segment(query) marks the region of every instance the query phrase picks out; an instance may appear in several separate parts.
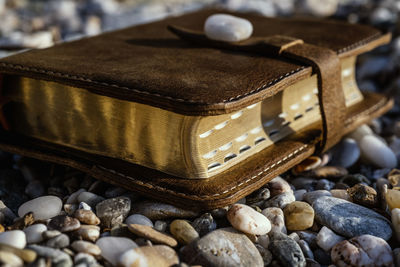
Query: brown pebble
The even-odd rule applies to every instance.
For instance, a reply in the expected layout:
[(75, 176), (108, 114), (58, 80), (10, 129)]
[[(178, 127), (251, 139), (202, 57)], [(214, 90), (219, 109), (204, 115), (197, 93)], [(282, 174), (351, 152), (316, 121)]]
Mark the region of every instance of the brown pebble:
[(390, 183), (393, 187), (397, 187), (400, 186), (400, 170), (396, 169), (393, 169), (388, 175), (388, 179)]
[(377, 192), (371, 187), (360, 183), (355, 185), (347, 190), (347, 191), (351, 198), (354, 203), (369, 207), (375, 207), (377, 204)]
[(79, 209), (75, 211), (74, 216), (77, 219), (81, 222), (87, 224), (92, 225), (96, 225), (100, 224), (100, 219), (95, 215), (93, 211), (89, 210), (88, 210)]
[(21, 218), (16, 221), (15, 221), (13, 225), (7, 227), (7, 230), (22, 230), (28, 226), (32, 225), (35, 221), (34, 217), (33, 212), (28, 212), (30, 213), (27, 213)]
[(177, 246), (177, 240), (172, 237), (158, 231), (149, 226), (145, 225), (134, 224), (130, 224), (129, 223), (128, 228), (130, 231), (138, 236), (149, 239), (150, 240), (155, 243), (164, 244), (173, 247)]
[(313, 170), (311, 175), (318, 178), (332, 178), (330, 179), (340, 178), (343, 176), (347, 175), (348, 173), (347, 169), (337, 166), (321, 166), (323, 167), (319, 167)]

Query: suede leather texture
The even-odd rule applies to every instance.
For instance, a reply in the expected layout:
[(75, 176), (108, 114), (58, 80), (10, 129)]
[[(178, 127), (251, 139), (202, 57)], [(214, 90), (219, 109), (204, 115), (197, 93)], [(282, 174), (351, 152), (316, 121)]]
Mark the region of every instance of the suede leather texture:
[[(195, 30), (201, 30), (207, 17), (212, 14), (226, 11), (216, 10), (204, 10), (198, 12), (104, 34), (94, 37), (56, 45), (50, 48), (34, 50), (0, 59), (0, 73), (23, 75), (32, 78), (49, 80), (87, 89), (93, 92), (109, 96), (143, 103), (189, 115), (210, 115), (230, 113), (267, 98), (290, 85), (311, 75), (313, 69), (304, 63), (291, 61), (280, 58), (264, 57), (251, 53), (235, 52), (222, 49), (208, 48), (191, 44), (180, 39), (167, 29), (167, 25), (176, 25)], [(248, 14), (233, 14), (250, 20), (254, 27), (253, 37), (266, 37), (274, 35), (283, 35), (301, 39), (306, 43), (329, 49), (337, 53), (339, 57), (359, 54), (388, 41), (388, 37), (372, 27), (336, 21), (316, 19), (302, 19), (266, 18), (261, 16)]]

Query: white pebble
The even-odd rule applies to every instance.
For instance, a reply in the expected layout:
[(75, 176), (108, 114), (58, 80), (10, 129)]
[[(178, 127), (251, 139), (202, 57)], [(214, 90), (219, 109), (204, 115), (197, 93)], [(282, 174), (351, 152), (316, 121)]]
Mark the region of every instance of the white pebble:
[(112, 265), (116, 266), (118, 263), (119, 256), (126, 251), (130, 249), (138, 247), (137, 244), (130, 239), (122, 237), (103, 237), (99, 239), (98, 239), (96, 243), (97, 246), (100, 247), (102, 257), (109, 261)]
[(80, 202), (78, 208), (79, 209), (88, 210), (92, 210), (90, 206), (86, 203), (84, 202)]
[(35, 220), (44, 220), (49, 219), (58, 215), (62, 208), (62, 203), (61, 199), (55, 196), (43, 196), (31, 200), (26, 202), (19, 207), (18, 212), (18, 216), (22, 217), (29, 212), (33, 212)]
[(18, 248), (22, 249), (25, 247), (26, 243), (26, 236), (24, 232), (20, 230), (14, 230), (10, 231), (4, 232), (0, 234), (0, 244), (4, 244), (12, 246), (16, 248)]
[(376, 137), (372, 135), (367, 135), (362, 138), (360, 142), (360, 147), (362, 158), (377, 166), (381, 168), (395, 168), (397, 164), (397, 159), (395, 155), (391, 149), (384, 143)]
[(128, 224), (137, 224), (144, 225), (152, 227), (154, 226), (151, 220), (145, 216), (140, 214), (133, 214), (126, 218), (125, 223)]
[(330, 229), (324, 226), (323, 226), (317, 235), (316, 240), (317, 243), (319, 247), (321, 247), (323, 250), (328, 251), (334, 246), (338, 243), (344, 240), (345, 238), (336, 234)]
[(227, 217), (234, 228), (248, 234), (261, 235), (267, 234), (271, 229), (271, 224), (269, 220), (262, 214), (256, 211), (252, 208), (246, 205), (240, 204), (235, 204), (228, 210)]
[(38, 243), (42, 241), (43, 240), (42, 233), (46, 231), (47, 229), (46, 225), (42, 224), (36, 224), (29, 226), (22, 231), (24, 231), (26, 236), (26, 240), (28, 244), (34, 243)]
[(244, 40), (249, 38), (253, 31), (253, 27), (250, 21), (245, 19), (225, 14), (215, 14), (209, 17), (208, 17), (205, 23), (204, 28), (205, 35), (210, 39), (221, 41), (231, 42), (235, 42)]

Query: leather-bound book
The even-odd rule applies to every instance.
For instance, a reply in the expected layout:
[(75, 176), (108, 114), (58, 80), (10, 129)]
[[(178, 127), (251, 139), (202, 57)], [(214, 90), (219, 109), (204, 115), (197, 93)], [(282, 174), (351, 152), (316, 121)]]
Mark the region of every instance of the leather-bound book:
[(382, 114), (392, 106), (392, 100), (383, 95), (360, 92), (355, 79), (355, 65), (357, 56), (389, 41), (391, 36), (369, 26), (350, 24), (338, 21), (304, 18), (268, 18), (252, 14), (233, 14), (250, 20), (255, 30), (249, 40), (238, 42), (222, 42), (207, 39), (203, 33), (205, 19), (221, 10), (205, 10), (197, 12), (56, 45), (46, 49), (29, 50), (0, 60), (1, 94), (2, 111), (1, 116), (0, 149), (73, 167), (105, 181), (137, 191), (151, 197), (177, 205), (202, 209), (209, 209), (230, 204), (245, 196), (314, 153), (322, 153), (335, 144), (347, 133), (369, 120)]

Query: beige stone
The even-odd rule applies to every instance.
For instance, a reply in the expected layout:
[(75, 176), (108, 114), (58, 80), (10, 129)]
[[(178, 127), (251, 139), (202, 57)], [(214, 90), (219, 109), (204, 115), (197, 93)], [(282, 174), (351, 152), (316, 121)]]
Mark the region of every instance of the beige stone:
[(271, 224), (267, 217), (260, 213), (256, 211), (252, 208), (246, 205), (240, 204), (234, 204), (228, 211), (227, 218), (231, 224), (234, 228), (245, 233), (257, 235), (263, 235), (267, 233), (271, 230)]
[(91, 225), (96, 225), (100, 224), (100, 219), (96, 216), (94, 212), (90, 210), (79, 209), (74, 212), (74, 217), (80, 221), (80, 222)]
[(394, 209), (395, 208), (400, 208), (400, 190), (388, 189), (385, 195), (386, 201), (387, 204), (390, 210)]
[(300, 201), (296, 201), (287, 205), (283, 210), (287, 229), (293, 231), (300, 230), (304, 230), (311, 227), (314, 221), (314, 211), (312, 207), (308, 203)]
[(171, 248), (167, 246), (163, 245), (157, 245), (155, 246), (145, 246), (131, 249), (121, 254), (118, 261), (118, 266), (129, 267), (145, 267), (149, 266), (166, 267), (177, 265), (179, 263), (179, 259), (175, 251)]
[(330, 190), (330, 192), (331, 193), (333, 197), (343, 199), (351, 202), (352, 201), (350, 196), (347, 191), (348, 190), (342, 189), (334, 189)]
[(177, 246), (177, 240), (172, 237), (158, 231), (149, 226), (145, 225), (135, 224), (128, 224), (128, 229), (133, 233), (138, 236), (148, 239), (153, 242), (155, 243), (164, 244), (173, 247)]
[(190, 243), (198, 238), (199, 238), (199, 234), (197, 232), (192, 226), (190, 223), (185, 220), (182, 220), (178, 219), (173, 221), (170, 225), (170, 230), (171, 234), (175, 237), (178, 242), (185, 245)]

